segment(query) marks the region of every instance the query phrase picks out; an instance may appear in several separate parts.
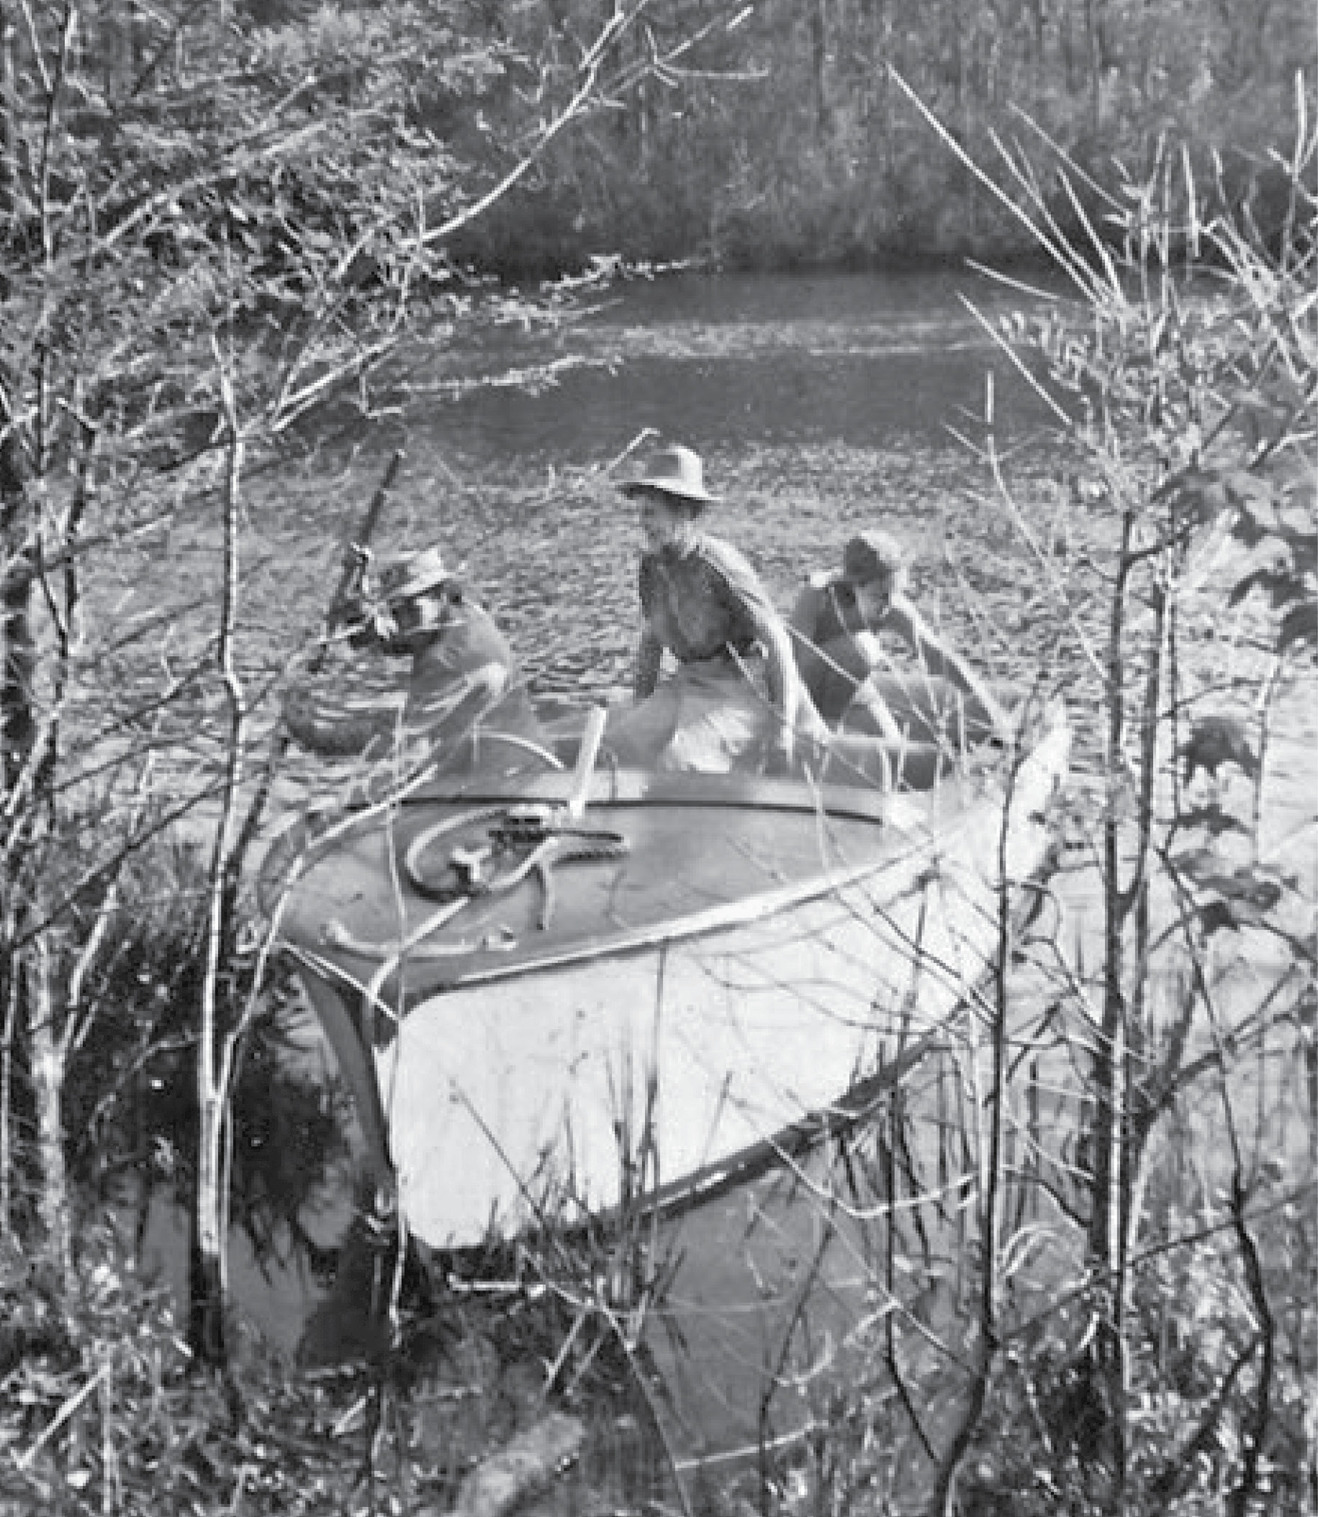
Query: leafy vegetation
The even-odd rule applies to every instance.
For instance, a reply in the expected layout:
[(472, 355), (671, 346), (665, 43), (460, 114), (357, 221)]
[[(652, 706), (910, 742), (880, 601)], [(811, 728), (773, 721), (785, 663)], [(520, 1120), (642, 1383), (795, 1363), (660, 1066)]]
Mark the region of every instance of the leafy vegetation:
[[(261, 823), (265, 784), (252, 768), (263, 698), (284, 662), (245, 602), (248, 477), (289, 453), (291, 433), (334, 403), (356, 423), (373, 408), (372, 378), (406, 336), (433, 355), (454, 336), (509, 318), (535, 319), (535, 303), (482, 289), (453, 266), (445, 241), (528, 171), (541, 148), (591, 105), (627, 17), (606, 18), (587, 53), (559, 66), (524, 67), (506, 97), (499, 138), (513, 157), (496, 165), (478, 151), (484, 102), (513, 63), (506, 47), (461, 9), (442, 5), (299, 14), (273, 26), (223, 8), (34, 7), (21, 2), (0, 12), (0, 525), (4, 814), (0, 824), (0, 1164), (2, 1225), (30, 1224), (66, 1277), (73, 1259), (65, 1106), (70, 1068), (96, 1022), (123, 1006), (115, 968), (140, 953), (133, 922), (154, 916), (153, 891), (171, 902), (170, 936), (183, 955), (155, 992), (146, 1038), (167, 1039), (165, 1012), (187, 1027), (195, 1055), (198, 1299), (192, 1346), (222, 1364), (228, 1114), (244, 1040), (261, 1011), (268, 944), (244, 952), (243, 862)], [(161, 575), (179, 536), (198, 548), (196, 577)]]
[(1315, 969), (1311, 712), (1318, 531), (1311, 488), (1315, 471), (1314, 138), (1303, 115), (1287, 167), (1294, 237), (1277, 254), (1230, 220), (1207, 216), (1185, 162), (1105, 198), (1106, 227), (1073, 244), (1022, 167), (1017, 212), (1074, 283), (1078, 301), (1007, 323), (1003, 336), (1051, 403), (1074, 492), (1060, 534), (1017, 491), (990, 435), (982, 458), (1028, 545), (1043, 588), (1030, 607), (1067, 655), (1069, 697), (1089, 714), (1094, 747), (1082, 745), (1068, 852), (1014, 969), (971, 1005), (957, 1046), (890, 1101), (880, 1121), (840, 1158), (824, 1211), (863, 1216), (874, 1312), (821, 1373), (812, 1399), (819, 1435), (779, 1497), (787, 1512), (1308, 1512), (1314, 1498), (1314, 1428), (1305, 1387), (1315, 1374), (1312, 1257)]

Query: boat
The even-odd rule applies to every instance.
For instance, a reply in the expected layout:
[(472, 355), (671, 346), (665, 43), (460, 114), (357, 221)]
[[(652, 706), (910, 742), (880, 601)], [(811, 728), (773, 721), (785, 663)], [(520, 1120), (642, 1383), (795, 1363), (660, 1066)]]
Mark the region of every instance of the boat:
[(581, 738), (575, 763), (504, 775), (492, 770), (437, 778), (399, 800), (349, 807), (331, 822), (301, 820), (276, 841), (264, 865), (263, 897), (354, 1099), (370, 1177), (393, 1198), (409, 1235), (435, 1250), (458, 1251), (697, 1195), (739, 1173), (752, 1157), (782, 1155), (819, 1120), (855, 1111), (899, 1050), (931, 1046), (984, 977), (1004, 928), (1049, 857), (1049, 805), (1065, 773), (1070, 738), (1064, 711), (1052, 707), (1017, 744), (977, 751), (937, 773), (915, 773), (895, 754), (885, 786), (780, 777), (662, 773), (615, 768), (597, 758), (599, 721)]

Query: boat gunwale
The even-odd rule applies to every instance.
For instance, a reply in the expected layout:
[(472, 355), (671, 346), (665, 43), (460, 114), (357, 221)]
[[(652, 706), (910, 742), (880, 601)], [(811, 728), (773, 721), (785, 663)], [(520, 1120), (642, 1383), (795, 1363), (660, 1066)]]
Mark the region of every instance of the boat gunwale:
[[(930, 790), (884, 790), (873, 787), (819, 783), (797, 778), (693, 773), (657, 773), (639, 768), (604, 767), (593, 772), (583, 805), (707, 806), (724, 809), (783, 810), (884, 823), (898, 801), (910, 805), (910, 797), (934, 793)], [(433, 780), (399, 798), (396, 804), (402, 811), (433, 805), (527, 802), (565, 803), (571, 798), (572, 776), (566, 771), (551, 770), (529, 774), (453, 776), (451, 780)], [(346, 811), (375, 809), (376, 802), (349, 802)]]
[[(654, 949), (770, 919), (841, 890), (856, 888), (871, 876), (909, 861), (913, 853), (927, 860), (921, 877), (936, 866), (938, 854), (928, 851), (928, 839), (905, 831), (900, 835), (912, 842), (912, 850), (885, 853), (854, 864), (833, 866), (800, 881), (648, 925), (580, 941), (575, 945), (489, 965), (451, 976), (438, 976), (406, 994), (406, 1001), (415, 1003), (461, 990), (514, 980), (528, 974), (557, 972), (606, 958), (626, 958)], [(335, 962), (332, 955), (295, 944), (288, 944), (317, 966)], [(426, 963), (425, 955), (418, 953), (414, 950), (398, 954), (399, 965)], [(335, 944), (336, 955), (359, 960), (369, 957), (344, 945)], [(383, 995), (376, 997), (392, 1016), (408, 1015)], [(335, 977), (357, 984), (353, 974), (335, 965)], [(367, 986), (358, 984), (359, 993), (366, 994)]]

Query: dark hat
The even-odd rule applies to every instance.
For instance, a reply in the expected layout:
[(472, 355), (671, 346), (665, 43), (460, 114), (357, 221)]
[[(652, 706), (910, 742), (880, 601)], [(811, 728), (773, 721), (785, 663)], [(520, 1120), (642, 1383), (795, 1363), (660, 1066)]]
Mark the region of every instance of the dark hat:
[(865, 584), (885, 574), (895, 574), (905, 566), (906, 556), (900, 544), (888, 532), (873, 530), (858, 534), (848, 541), (844, 548), (842, 578), (846, 582), (853, 585)]
[(645, 489), (657, 491), (691, 502), (708, 504), (718, 500), (705, 489), (703, 474), (703, 463), (699, 454), (684, 446), (674, 446), (655, 453), (648, 460), (641, 474), (623, 481), (620, 487), (625, 495), (629, 495)]

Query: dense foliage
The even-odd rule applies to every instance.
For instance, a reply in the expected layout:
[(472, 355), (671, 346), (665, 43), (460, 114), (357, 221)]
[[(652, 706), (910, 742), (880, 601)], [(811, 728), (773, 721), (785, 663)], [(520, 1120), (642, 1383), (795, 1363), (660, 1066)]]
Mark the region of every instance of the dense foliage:
[[(978, 157), (989, 157), (995, 136), (1041, 146), (1045, 137), (1103, 183), (1117, 161), (1142, 174), (1160, 137), (1187, 145), (1201, 174), (1221, 155), (1224, 199), (1272, 225), (1284, 206), (1285, 187), (1267, 159), (1290, 115), (1297, 69), (1313, 74), (1315, 47), (1311, 9), (1303, 0), (978, 0), (940, 0), (916, 6), (894, 0), (771, 0), (741, 6), (665, 0), (628, 42), (638, 67), (686, 36), (697, 40), (557, 150), (529, 193), (505, 205), (473, 244), (511, 267), (580, 260), (591, 251), (670, 259), (706, 254), (731, 267), (871, 263), (943, 255), (1037, 251), (950, 156), (936, 154), (904, 84)], [(581, 0), (557, 8), (552, 47), (590, 24), (600, 5)], [(509, 24), (522, 37), (544, 35), (539, 15), (523, 7)], [(1049, 188), (1062, 208), (1065, 194), (1056, 180)]]
[[(1313, 1499), (1314, 1429), (1303, 1387), (1315, 1370), (1311, 1283), (1296, 1265), (1315, 1248), (1312, 1135), (1318, 1116), (1309, 1055), (1315, 1016), (1314, 872), (1292, 829), (1313, 824), (1307, 799), (1291, 817), (1276, 799), (1304, 758), (1304, 716), (1318, 643), (1318, 530), (1312, 487), (1318, 460), (1314, 271), (1318, 139), (1301, 111), (1285, 167), (1281, 243), (1269, 246), (1251, 226), (1208, 211), (1185, 159), (1104, 198), (1106, 228), (1071, 246), (1038, 221), (1033, 233), (1082, 290), (1085, 319), (1022, 323), (1013, 335), (1050, 375), (1084, 514), (1108, 532), (1090, 572), (1038, 554), (1065, 618), (1077, 629), (1096, 608), (1088, 655), (1100, 684), (1100, 811), (1082, 841), (1102, 887), (1102, 957), (1092, 967), (1052, 938), (1037, 961), (1069, 1048), (1053, 1092), (1076, 1104), (1074, 1170), (1044, 1155), (1037, 1178), (1059, 1205), (1043, 1228), (1052, 1246), (1077, 1248), (1069, 1285), (1038, 1310), (1038, 1276), (1004, 1274), (980, 1295), (983, 1384), (994, 1386), (982, 1429), (968, 1416), (966, 1485), (984, 1500), (1008, 1495), (1017, 1511), (1157, 1510), (1169, 1501), (1190, 1510), (1305, 1512)], [(1029, 1408), (1032, 1432), (1006, 1454), (1004, 1432)], [(1002, 1241), (1004, 1255), (1034, 1239), (1021, 1225)], [(1219, 270), (1200, 283), (1186, 274), (1187, 262)], [(1271, 748), (1290, 727), (1285, 758)]]
[[(0, 1225), (31, 1230), (66, 1273), (73, 1259), (66, 1110), (70, 1077), (109, 1054), (126, 1094), (141, 1084), (149, 1051), (174, 1045), (183, 1026), (193, 1058), (200, 1132), (195, 1142), (200, 1256), (209, 1261), (207, 1352), (219, 1360), (229, 1105), (247, 1034), (264, 1007), (265, 950), (241, 952), (243, 861), (260, 822), (264, 791), (250, 784), (252, 744), (271, 724), (263, 701), (286, 660), (244, 601), (248, 476), (294, 451), (290, 434), (332, 405), (356, 427), (376, 406), (373, 377), (407, 335), (416, 361), (437, 365), (452, 334), (555, 311), (485, 287), (453, 264), (446, 241), (533, 166), (539, 149), (592, 104), (628, 18), (605, 18), (587, 55), (539, 62), (516, 53), (490, 18), (444, 3), (261, 14), (235, 7), (6, 4), (0, 7), (0, 692), (0, 1018)], [(123, 965), (142, 955), (139, 925), (160, 921), (179, 954), (161, 984), (124, 983)], [(159, 572), (180, 537), (198, 548), (195, 575)], [(98, 1025), (117, 1015), (138, 1029), (107, 1044)], [(139, 969), (149, 981), (164, 952), (156, 943)]]

